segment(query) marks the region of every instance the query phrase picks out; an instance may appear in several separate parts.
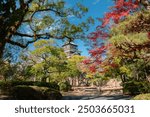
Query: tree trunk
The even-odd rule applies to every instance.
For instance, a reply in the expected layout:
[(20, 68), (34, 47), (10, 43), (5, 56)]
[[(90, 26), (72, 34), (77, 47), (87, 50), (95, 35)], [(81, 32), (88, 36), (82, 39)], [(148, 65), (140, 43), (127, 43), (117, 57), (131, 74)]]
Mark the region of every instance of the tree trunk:
[(41, 80), (41, 82), (46, 82), (47, 78), (45, 77), (44, 76)]
[(0, 59), (2, 59), (5, 47), (5, 44), (7, 43), (3, 42), (0, 41)]

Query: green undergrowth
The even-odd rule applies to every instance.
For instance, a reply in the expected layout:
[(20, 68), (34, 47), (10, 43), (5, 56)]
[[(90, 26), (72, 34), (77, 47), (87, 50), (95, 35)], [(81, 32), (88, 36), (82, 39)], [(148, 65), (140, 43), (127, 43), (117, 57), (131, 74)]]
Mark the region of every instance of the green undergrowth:
[(58, 100), (62, 99), (62, 96), (59, 90), (59, 86), (55, 83), (40, 82), (28, 81), (1, 81), (0, 84), (0, 88), (1, 94), (6, 95), (7, 95), (11, 98), (8, 99), (19, 100)]
[(133, 100), (150, 100), (150, 93), (146, 93), (148, 94), (141, 94), (134, 97)]

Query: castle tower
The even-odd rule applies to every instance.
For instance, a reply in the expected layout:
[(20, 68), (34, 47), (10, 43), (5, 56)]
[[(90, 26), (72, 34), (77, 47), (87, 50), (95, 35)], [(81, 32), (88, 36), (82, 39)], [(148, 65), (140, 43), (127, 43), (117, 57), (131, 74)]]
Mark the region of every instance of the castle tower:
[(61, 47), (63, 48), (65, 53), (66, 53), (67, 57), (68, 58), (69, 58), (74, 55), (80, 55), (80, 53), (78, 49), (78, 45), (77, 45), (72, 41), (68, 41)]

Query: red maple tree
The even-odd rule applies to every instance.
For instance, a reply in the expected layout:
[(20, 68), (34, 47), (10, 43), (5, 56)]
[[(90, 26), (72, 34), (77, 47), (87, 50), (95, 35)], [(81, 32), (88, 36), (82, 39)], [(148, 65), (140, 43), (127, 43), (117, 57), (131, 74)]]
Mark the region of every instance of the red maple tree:
[[(98, 19), (102, 22), (101, 25), (97, 26), (96, 31), (89, 34), (88, 38), (91, 40), (92, 45), (93, 45), (91, 50), (89, 52), (91, 56), (92, 57), (87, 60), (84, 60), (84, 63), (87, 64), (92, 64), (94, 65), (89, 65), (90, 67), (91, 72), (96, 72), (97, 67), (95, 66), (98, 66), (103, 63), (103, 61), (107, 55), (105, 55), (107, 50), (109, 50), (110, 47), (111, 49), (111, 44), (107, 43), (107, 39), (110, 39), (108, 38), (112, 36), (109, 34), (109, 30), (106, 29), (110, 29), (113, 25), (110, 25), (110, 22), (113, 22), (115, 24), (119, 23), (120, 20), (124, 20), (127, 15), (134, 13), (132, 12), (138, 11), (139, 7), (140, 9), (141, 1), (143, 0), (115, 0), (115, 3), (113, 7), (111, 7), (111, 11), (106, 13), (104, 17)], [(115, 63), (107, 62), (107, 64), (104, 63), (104, 65), (107, 65), (109, 64), (109, 66), (114, 67), (116, 67)], [(148, 33), (148, 37), (150, 38), (150, 33)], [(105, 40), (106, 41), (101, 41), (101, 40)], [(105, 69), (104, 71), (106, 71)], [(99, 43), (100, 42), (102, 43)]]

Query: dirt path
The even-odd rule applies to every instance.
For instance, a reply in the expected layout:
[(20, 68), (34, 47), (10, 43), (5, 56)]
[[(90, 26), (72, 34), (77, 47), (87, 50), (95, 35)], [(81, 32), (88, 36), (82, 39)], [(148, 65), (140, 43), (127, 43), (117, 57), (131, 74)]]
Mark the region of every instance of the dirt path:
[(118, 95), (104, 96), (96, 96), (92, 95), (94, 96), (85, 95), (83, 96), (63, 96), (63, 100), (129, 100), (133, 97), (122, 95)]
[(63, 100), (126, 100), (131, 98), (132, 97), (128, 96), (123, 95), (122, 90), (121, 92), (120, 88), (112, 89), (103, 89), (102, 92), (98, 91), (99, 90), (95, 87), (77, 87), (73, 89), (73, 91), (66, 92), (62, 92), (63, 98)]

